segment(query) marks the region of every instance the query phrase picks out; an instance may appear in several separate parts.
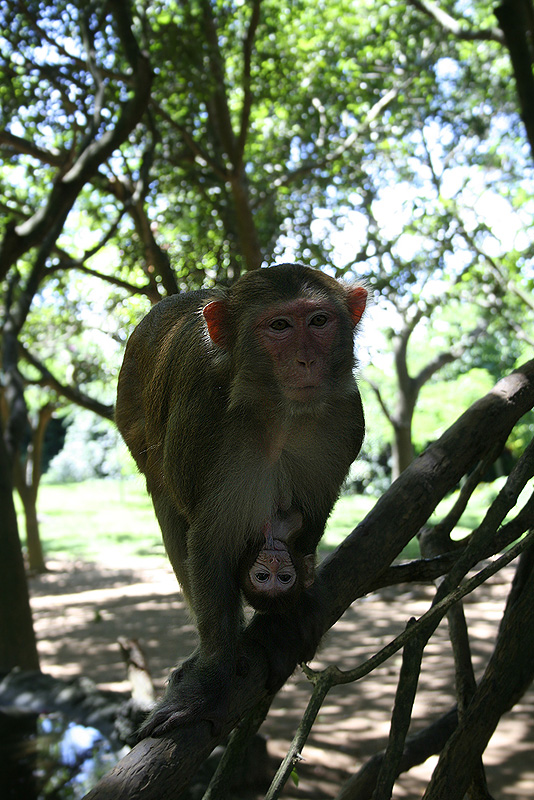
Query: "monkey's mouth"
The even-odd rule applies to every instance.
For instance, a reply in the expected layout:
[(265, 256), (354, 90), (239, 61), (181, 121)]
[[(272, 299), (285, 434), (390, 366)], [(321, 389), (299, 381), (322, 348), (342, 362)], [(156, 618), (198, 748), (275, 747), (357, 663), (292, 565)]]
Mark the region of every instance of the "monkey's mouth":
[(316, 385), (309, 385), (307, 386), (302, 386), (288, 387), (286, 390), (286, 394), (289, 399), (303, 402), (315, 399), (320, 391), (320, 386)]

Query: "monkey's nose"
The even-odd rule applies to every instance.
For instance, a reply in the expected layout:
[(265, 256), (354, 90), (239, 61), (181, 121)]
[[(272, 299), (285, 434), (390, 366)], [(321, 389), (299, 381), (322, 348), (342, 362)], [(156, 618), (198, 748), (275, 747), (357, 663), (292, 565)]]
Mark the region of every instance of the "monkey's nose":
[(302, 366), (307, 369), (310, 369), (314, 364), (316, 359), (314, 355), (308, 355), (303, 353), (299, 353), (296, 357), (297, 364)]

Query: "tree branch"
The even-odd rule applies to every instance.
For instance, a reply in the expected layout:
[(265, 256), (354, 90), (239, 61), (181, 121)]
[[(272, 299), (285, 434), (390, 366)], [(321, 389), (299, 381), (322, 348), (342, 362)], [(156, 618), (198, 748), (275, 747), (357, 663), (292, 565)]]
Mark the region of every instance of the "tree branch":
[(395, 100), (398, 95), (406, 90), (412, 82), (411, 78), (405, 81), (400, 85), (385, 92), (368, 111), (366, 116), (357, 130), (352, 133), (336, 148), (321, 159), (303, 164), (294, 170), (286, 172), (283, 176), (273, 181), (273, 188), (277, 189), (290, 184), (314, 171), (323, 169), (342, 157), (344, 153), (351, 149), (362, 136), (363, 130), (367, 127)]
[[(399, 767), (399, 774), (405, 772), (427, 760), (430, 756), (441, 752), (457, 725), (457, 712), (455, 708), (412, 736), (407, 738)], [(342, 788), (336, 800), (371, 800), (376, 784), (380, 768), (385, 756), (385, 751), (372, 757)]]
[(42, 149), (32, 142), (17, 136), (3, 129), (0, 133), (0, 146), (4, 147), (15, 152), (28, 155), (43, 163), (58, 167), (62, 167), (65, 162), (65, 155), (56, 150), (55, 152)]
[(365, 378), (368, 384), (373, 391), (384, 414), (391, 425), (395, 424), (393, 417), (388, 408), (384, 400), (378, 384), (375, 383), (367, 378)]
[(221, 181), (228, 181), (228, 173), (225, 167), (220, 164), (213, 158), (196, 141), (186, 128), (175, 121), (169, 113), (160, 105), (151, 99), (151, 107), (154, 111), (180, 134), (186, 146), (194, 157), (209, 166)]
[(118, 278), (112, 275), (107, 275), (84, 265), (83, 260), (74, 259), (62, 252), (58, 264), (48, 270), (51, 273), (61, 270), (76, 270), (82, 273), (100, 280), (122, 289), (133, 295), (144, 295), (153, 303), (157, 302), (160, 298), (159, 294), (155, 291), (150, 283), (143, 286), (138, 286)]
[(471, 41), (494, 41), (504, 44), (504, 38), (502, 32), (497, 28), (491, 28), (473, 29), (469, 26), (472, 24), (463, 18), (461, 23), (444, 11), (436, 4), (429, 0), (408, 0), (413, 6), (435, 21), (446, 31), (459, 39)]
[(220, 50), (218, 34), (214, 17), (213, 6), (209, 0), (202, 0), (201, 5), (203, 13), (204, 26), (209, 55), (210, 68), (214, 83), (214, 100), (215, 116), (211, 115), (227, 157), (234, 168), (237, 168), (236, 147), (236, 140), (228, 104), (224, 61)]
[(41, 373), (42, 379), (40, 383), (47, 386), (55, 391), (59, 394), (75, 404), (91, 411), (108, 420), (113, 420), (114, 416), (114, 407), (109, 405), (104, 404), (97, 400), (86, 395), (75, 387), (64, 385), (55, 377), (41, 361), (31, 354), (29, 350), (20, 343), (21, 356)]
[(461, 800), (468, 788), (473, 772), (483, 753), (502, 715), (517, 702), (532, 682), (534, 675), (534, 662), (532, 655), (534, 644), (534, 552), (532, 547), (522, 554), (518, 574), (525, 573), (528, 579), (513, 585), (509, 598), (493, 654), (463, 718), (444, 749), (424, 796), (424, 800)]
[(260, 19), (260, 14), (261, 0), (253, 0), (250, 20), (246, 36), (243, 45), (243, 101), (241, 113), (240, 129), (237, 144), (237, 157), (241, 165), (243, 162), (245, 147), (249, 126), (250, 116), (253, 100), (251, 89), (251, 74), (252, 52), (256, 32)]
[(128, 0), (111, 0), (110, 5), (114, 14), (117, 30), (133, 71), (132, 79), (133, 91), (131, 98), (123, 104), (119, 118), (113, 128), (103, 133), (99, 139), (94, 139), (79, 155), (66, 174), (59, 174), (55, 181), (46, 204), (24, 223), (8, 228), (0, 245), (0, 280), (21, 255), (38, 244), (41, 251), (39, 259), (42, 263), (50, 252), (81, 189), (93, 176), (99, 167), (124, 140), (143, 117), (149, 98), (152, 75), (147, 56), (140, 52), (131, 29)]

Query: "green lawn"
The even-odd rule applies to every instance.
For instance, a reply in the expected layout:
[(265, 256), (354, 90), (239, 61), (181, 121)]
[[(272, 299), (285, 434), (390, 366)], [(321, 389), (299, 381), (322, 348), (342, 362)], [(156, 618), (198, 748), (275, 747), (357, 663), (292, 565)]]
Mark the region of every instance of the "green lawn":
[[(90, 560), (104, 560), (111, 565), (115, 562), (120, 563), (121, 556), (142, 555), (164, 555), (164, 550), (159, 529), (152, 506), (141, 479), (126, 480), (97, 480), (71, 484), (43, 485), (39, 491), (38, 508), (41, 536), (46, 556), (51, 557), (59, 553), (73, 557)], [(24, 523), (18, 502), (19, 526), (22, 536), (24, 531)]]
[[(143, 478), (124, 480), (101, 480), (59, 485), (43, 484), (39, 492), (38, 511), (42, 541), (47, 557), (60, 553), (83, 559), (102, 559), (111, 564), (122, 556), (141, 555), (162, 555), (164, 550), (159, 529), (150, 500), (146, 492)], [(372, 497), (341, 497), (331, 517), (323, 543), (327, 549), (333, 549), (350, 532), (372, 507), (375, 501)], [(20, 532), (24, 536), (24, 521), (20, 503), (16, 497)]]
[[(103, 480), (61, 485), (43, 485), (40, 490), (38, 507), (42, 539), (46, 556), (51, 557), (60, 553), (69, 557), (93, 560), (105, 560), (107, 564), (120, 563), (120, 558), (135, 555), (152, 556), (165, 554), (159, 530), (150, 501), (141, 478), (125, 480)], [(365, 516), (375, 503), (375, 498), (364, 496), (342, 496), (330, 517), (322, 544), (324, 549), (329, 550), (337, 546)], [(490, 484), (479, 489), (455, 534), (458, 538), (465, 535), (477, 525), (498, 489), (498, 485)], [(418, 546), (414, 540), (402, 553), (403, 558), (418, 557)], [(445, 513), (455, 499), (454, 495), (445, 500), (438, 509), (439, 516)], [(23, 536), (24, 524), (20, 503), (16, 497), (20, 530)], [(439, 518), (436, 514), (433, 521)]]

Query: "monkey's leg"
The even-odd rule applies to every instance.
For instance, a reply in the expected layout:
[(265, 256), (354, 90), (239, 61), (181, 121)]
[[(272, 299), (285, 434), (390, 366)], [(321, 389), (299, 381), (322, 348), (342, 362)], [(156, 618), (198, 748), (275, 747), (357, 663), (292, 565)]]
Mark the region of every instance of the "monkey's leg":
[(152, 498), (156, 514), (161, 530), (166, 551), (188, 606), (191, 607), (191, 591), (187, 564), (188, 554), (187, 539), (189, 524), (185, 516), (178, 511), (169, 496), (165, 494), (159, 495), (153, 494)]
[(188, 531), (189, 549), (188, 568), (192, 607), (197, 622), (200, 640), (199, 647), (189, 659), (172, 673), (164, 696), (140, 730), (140, 737), (164, 735), (177, 726), (200, 720), (208, 720), (216, 731), (227, 718), (229, 697), (236, 675), (245, 667), (238, 655), (238, 639), (242, 626), (240, 593), (233, 562), (213, 544), (222, 540), (213, 533), (212, 539), (207, 532), (192, 528)]

